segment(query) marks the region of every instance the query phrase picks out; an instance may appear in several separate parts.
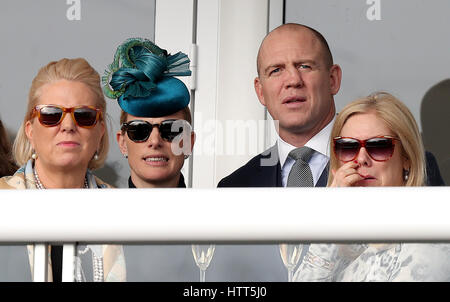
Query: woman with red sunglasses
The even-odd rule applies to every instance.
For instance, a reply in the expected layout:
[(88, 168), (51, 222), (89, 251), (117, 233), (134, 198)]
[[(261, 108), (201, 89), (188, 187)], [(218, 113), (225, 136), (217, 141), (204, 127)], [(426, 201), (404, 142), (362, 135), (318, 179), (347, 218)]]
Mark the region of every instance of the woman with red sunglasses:
[[(424, 186), (426, 181), (426, 170), (424, 149), (418, 127), (412, 114), (404, 104), (388, 93), (376, 93), (348, 104), (338, 115), (332, 130), (330, 143), (331, 147), (330, 172), (327, 186), (338, 187), (361, 186)], [(311, 244), (294, 277), (295, 281), (450, 281), (450, 245), (446, 244), (394, 244)]]
[(116, 136), (121, 153), (127, 158), (130, 169), (129, 188), (157, 188), (186, 187), (181, 170), (187, 157), (191, 154), (195, 138), (194, 133), (191, 128), (191, 115), (188, 105), (190, 101), (190, 94), (184, 83), (173, 76), (187, 76), (191, 74), (189, 67), (190, 59), (183, 53), (179, 52), (173, 55), (168, 54), (166, 50), (160, 48), (149, 40), (141, 38), (129, 38), (118, 47), (112, 63), (103, 78), (103, 82), (105, 95), (112, 99), (116, 99), (122, 110), (120, 118), (121, 127)]
[[(108, 132), (104, 117), (106, 105), (100, 84), (100, 76), (83, 58), (76, 59), (63, 59), (50, 63), (39, 70), (31, 85), (26, 114), (13, 146), (13, 153), (16, 162), (20, 167), (13, 176), (0, 178), (0, 188), (9, 189), (32, 189), (69, 188), (94, 189), (111, 187), (93, 175), (91, 171), (103, 166), (108, 150)], [(96, 246), (91, 245), (83, 253), (91, 248), (94, 261), (94, 281), (125, 281), (125, 263), (121, 246), (103, 245)], [(61, 281), (62, 246), (51, 245), (51, 266), (48, 273), (49, 280)], [(28, 254), (31, 267), (33, 267), (33, 246), (28, 246)], [(77, 275), (82, 275), (81, 266), (77, 266)]]

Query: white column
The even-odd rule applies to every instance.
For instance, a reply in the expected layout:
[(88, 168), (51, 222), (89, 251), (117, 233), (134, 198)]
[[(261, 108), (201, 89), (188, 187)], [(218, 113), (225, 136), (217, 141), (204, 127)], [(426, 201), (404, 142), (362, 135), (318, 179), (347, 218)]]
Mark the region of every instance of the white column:
[(68, 243), (63, 245), (63, 253), (62, 274), (62, 282), (74, 282), (75, 278), (75, 260), (76, 244)]
[(254, 91), (253, 82), (256, 75), (256, 56), (261, 41), (267, 32), (268, 6), (267, 0), (198, 0), (197, 42), (198, 46), (198, 75), (195, 113), (198, 138), (194, 154), (193, 181), (194, 187), (215, 187), (220, 179), (235, 170), (264, 149), (264, 126), (260, 123), (265, 119), (264, 108), (259, 102)]
[[(191, 58), (193, 24), (194, 20), (194, 0), (156, 0), (155, 7), (155, 43), (160, 47), (167, 50), (169, 53), (174, 54), (180, 51), (185, 53)], [(182, 172), (185, 177), (186, 184), (189, 184), (190, 170), (190, 161), (193, 159), (190, 157), (185, 163), (183, 167)], [(180, 80), (184, 82), (189, 90), (191, 87), (191, 81), (189, 77), (179, 77)], [(190, 108), (194, 105), (191, 101)]]
[[(194, 123), (197, 138), (194, 150), (192, 173), (193, 173), (193, 187), (208, 188), (215, 187), (219, 180), (244, 164), (251, 158), (264, 150), (274, 140), (266, 138), (268, 129), (264, 122), (266, 118), (265, 109), (259, 102), (255, 93), (253, 83), (256, 76), (256, 59), (259, 46), (269, 27), (269, 4), (269, 0), (197, 0), (156, 0), (155, 41), (158, 45), (171, 51), (183, 50), (188, 54), (192, 42), (193, 24), (196, 20), (197, 78), (195, 90)], [(279, 0), (273, 2), (270, 7), (277, 7), (279, 15), (282, 4)], [(195, 19), (193, 6), (197, 2), (197, 13)], [(181, 78), (189, 86), (189, 80)]]
[(33, 273), (33, 281), (36, 282), (47, 282), (48, 278), (48, 261), (49, 249), (48, 244), (35, 244), (34, 246), (34, 250)]
[[(269, 11), (268, 28), (268, 32), (283, 24), (284, 6), (284, 0), (269, 0)], [(265, 115), (268, 122), (266, 125), (266, 129), (265, 144), (266, 149), (273, 145), (276, 141), (277, 137), (278, 137), (276, 129), (273, 122), (273, 119), (266, 108), (265, 111)]]

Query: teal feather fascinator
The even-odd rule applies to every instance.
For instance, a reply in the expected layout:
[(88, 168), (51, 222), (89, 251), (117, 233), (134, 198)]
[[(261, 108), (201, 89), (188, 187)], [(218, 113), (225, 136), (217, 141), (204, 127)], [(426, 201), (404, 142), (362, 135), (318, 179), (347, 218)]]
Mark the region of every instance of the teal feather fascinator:
[(158, 117), (172, 114), (182, 109), (188, 105), (190, 100), (189, 92), (183, 82), (173, 76), (191, 76), (189, 65), (190, 61), (187, 55), (181, 52), (171, 55), (149, 40), (141, 38), (129, 38), (116, 49), (113, 63), (108, 66), (102, 78), (103, 91), (108, 98), (117, 99), (120, 107), (129, 114), (142, 117)]

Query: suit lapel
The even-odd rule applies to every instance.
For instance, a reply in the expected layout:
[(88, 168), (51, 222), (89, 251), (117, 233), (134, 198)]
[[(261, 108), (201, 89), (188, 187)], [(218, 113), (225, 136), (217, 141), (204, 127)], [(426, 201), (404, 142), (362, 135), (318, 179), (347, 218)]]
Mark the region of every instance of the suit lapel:
[(261, 154), (258, 165), (258, 172), (256, 176), (255, 182), (259, 184), (258, 186), (265, 187), (282, 187), (281, 176), (281, 169), (278, 152), (277, 144), (276, 144)]
[(329, 166), (329, 162), (328, 162), (321, 175), (318, 181), (315, 186), (316, 187), (326, 187), (327, 185), (328, 178)]

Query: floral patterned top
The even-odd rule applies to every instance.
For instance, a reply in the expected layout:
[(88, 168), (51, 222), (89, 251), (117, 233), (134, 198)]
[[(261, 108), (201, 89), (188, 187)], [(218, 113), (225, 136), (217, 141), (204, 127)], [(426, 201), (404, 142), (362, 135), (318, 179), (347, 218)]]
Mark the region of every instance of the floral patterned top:
[(294, 276), (294, 281), (356, 281), (360, 282), (367, 281), (398, 281), (407, 282), (416, 281), (437, 282), (450, 281), (450, 244), (408, 243), (395, 244), (371, 244), (367, 245), (357, 244), (311, 244), (309, 249)]

